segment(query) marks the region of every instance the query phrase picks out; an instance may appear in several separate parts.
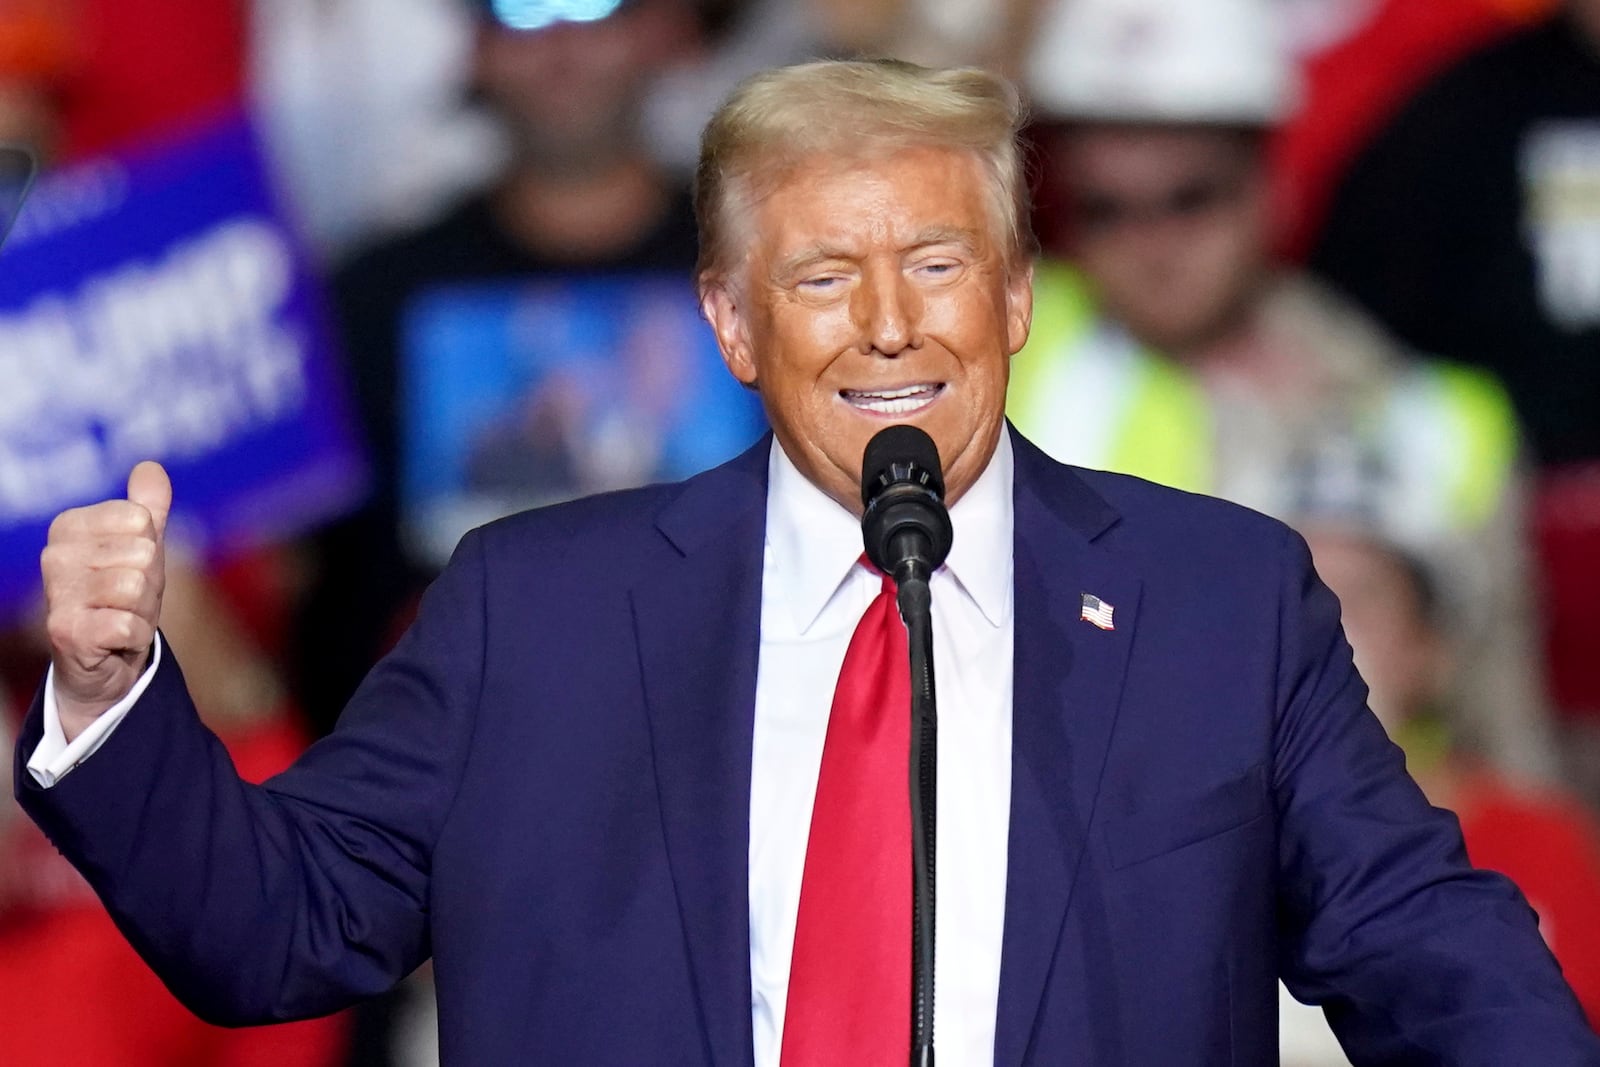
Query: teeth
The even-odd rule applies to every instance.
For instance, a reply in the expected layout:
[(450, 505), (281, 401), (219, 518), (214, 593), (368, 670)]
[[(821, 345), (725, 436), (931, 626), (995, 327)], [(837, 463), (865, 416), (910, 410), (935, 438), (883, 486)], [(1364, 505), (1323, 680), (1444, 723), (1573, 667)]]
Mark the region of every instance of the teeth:
[(932, 397), (915, 396), (901, 399), (850, 398), (849, 402), (855, 407), (884, 415), (903, 415), (918, 410), (927, 404)]
[(859, 409), (883, 415), (896, 416), (908, 414), (927, 405), (942, 391), (942, 385), (923, 383), (898, 389), (869, 391), (857, 390), (841, 390), (841, 396), (846, 402)]
[(862, 399), (869, 399), (890, 400), (908, 397), (923, 393), (930, 393), (936, 390), (938, 386), (924, 383), (909, 386), (894, 390), (877, 390), (873, 391), (855, 390), (845, 390), (846, 397), (851, 400)]

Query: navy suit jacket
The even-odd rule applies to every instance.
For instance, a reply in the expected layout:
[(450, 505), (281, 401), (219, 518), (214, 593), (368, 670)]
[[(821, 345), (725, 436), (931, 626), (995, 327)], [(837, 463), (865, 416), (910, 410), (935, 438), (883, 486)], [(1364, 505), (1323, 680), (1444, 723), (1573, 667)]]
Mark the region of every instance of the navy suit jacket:
[[(467, 535), (400, 646), (372, 672), (333, 734), (263, 788), (240, 783), (220, 745), (198, 722), (174, 657), (166, 655), (147, 694), (98, 753), (47, 792), (18, 767), (20, 800), (92, 882), (131, 941), (186, 1004), (212, 1021), (246, 1023), (324, 1013), (388, 988), (431, 955), (436, 963), (442, 1054), (447, 1065), (751, 1064), (752, 1038), (747, 887), (748, 812), (766, 495), (767, 443), (689, 482), (594, 498), (507, 519)], [(1365, 703), (1331, 596), (1313, 575), (1303, 543), (1282, 525), (1236, 507), (1124, 477), (1063, 467), (1016, 438), (1014, 778), (995, 1064), (1260, 1065), (1276, 1063), (1276, 977), (1327, 1008), (1358, 1064), (1596, 1065), (1600, 1051), (1521, 897), (1505, 879), (1469, 868), (1454, 818), (1427, 805)], [(1085, 591), (1115, 606), (1115, 630), (1103, 632), (1078, 617)], [(37, 701), (18, 748), (29, 753), (41, 735)]]

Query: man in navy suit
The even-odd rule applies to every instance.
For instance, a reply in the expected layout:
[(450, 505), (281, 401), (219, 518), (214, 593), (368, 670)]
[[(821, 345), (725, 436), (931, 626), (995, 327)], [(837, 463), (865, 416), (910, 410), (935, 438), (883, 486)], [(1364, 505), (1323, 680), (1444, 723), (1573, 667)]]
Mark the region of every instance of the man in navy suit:
[[(1323, 1005), (1356, 1064), (1600, 1065), (1597, 1043), (1513, 885), (1467, 865), (1454, 818), (1428, 806), (1365, 704), (1332, 597), (1314, 576), (1302, 541), (1278, 523), (1227, 504), (1049, 460), (1002, 421), (1009, 363), (1031, 324), (1031, 281), (1015, 90), (994, 75), (883, 63), (823, 63), (767, 73), (744, 85), (707, 127), (699, 179), (702, 302), (732, 373), (761, 393), (775, 432), (740, 458), (694, 479), (525, 513), (468, 534), (399, 647), (374, 670), (330, 737), (265, 787), (244, 785), (195, 715), (173, 652), (157, 638), (169, 482), (153, 463), (134, 470), (127, 498), (63, 514), (43, 558), (54, 662), (19, 740), (18, 798), (94, 885), (132, 942), (194, 1011), (236, 1025), (326, 1012), (388, 988), (432, 956), (446, 1064), (874, 1064), (892, 1055), (821, 1054), (834, 1018), (791, 1003), (812, 873), (807, 837), (857, 636), (882, 584), (860, 561), (858, 482), (864, 443), (887, 423), (913, 422), (939, 445), (956, 545), (932, 583), (940, 688), (938, 1045), (942, 1064), (1275, 1064), (1276, 979)], [(825, 939), (806, 997), (872, 969), (878, 945)], [(865, 1006), (899, 1029), (908, 1002)]]

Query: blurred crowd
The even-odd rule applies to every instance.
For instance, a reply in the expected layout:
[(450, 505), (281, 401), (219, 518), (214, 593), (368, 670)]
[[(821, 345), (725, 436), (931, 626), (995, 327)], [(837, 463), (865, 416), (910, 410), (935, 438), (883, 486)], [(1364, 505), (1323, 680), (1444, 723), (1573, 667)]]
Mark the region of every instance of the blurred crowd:
[[(888, 55), (931, 64), (986, 64), (1016, 77), (1030, 98), (1039, 257), (1033, 335), (1014, 363), (1009, 415), (1022, 432), (1059, 458), (1233, 499), (1296, 525), (1336, 594), (1376, 711), (1433, 802), (1458, 812), (1472, 858), (1517, 880), (1592, 1019), (1600, 1020), (1600, 248), (1600, 0), (142, 0), (0, 0), (0, 143), (26, 144), (59, 176), (110, 158), (153, 159), (200, 131), (243, 118), (260, 144), (287, 223), (309, 252), (346, 414), (370, 475), (362, 502), (327, 522), (234, 544), (198, 544), (174, 563), (162, 619), (201, 708), (248, 777), (269, 777), (322, 732), (399, 630), (455, 534), (505, 509), (697, 470), (756, 439), (746, 397), (724, 395), (714, 349), (696, 331), (690, 275), (697, 253), (689, 188), (700, 123), (743, 75), (813, 56)], [(9, 803), (0, 804), (0, 1004), (25, 1026), (17, 1061), (156, 1065), (434, 1063), (425, 974), (387, 1000), (330, 1019), (256, 1031), (221, 1032), (187, 1017), (124, 945), (83, 884)], [(0, 737), (22, 717), (46, 663), (34, 608), (20, 605), (0, 646)], [(1291, 1067), (1344, 1063), (1319, 1014), (1284, 1000), (1284, 1058)], [(0, 283), (28, 262), (21, 247), (0, 254)]]

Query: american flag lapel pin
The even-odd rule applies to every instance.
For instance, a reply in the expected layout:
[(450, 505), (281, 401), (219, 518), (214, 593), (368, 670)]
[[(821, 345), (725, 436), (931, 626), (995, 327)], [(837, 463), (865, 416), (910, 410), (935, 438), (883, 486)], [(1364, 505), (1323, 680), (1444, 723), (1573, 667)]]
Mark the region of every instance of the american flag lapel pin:
[(1106, 631), (1114, 631), (1114, 606), (1091, 594), (1083, 593), (1081, 600), (1081, 619), (1090, 623), (1100, 629)]

